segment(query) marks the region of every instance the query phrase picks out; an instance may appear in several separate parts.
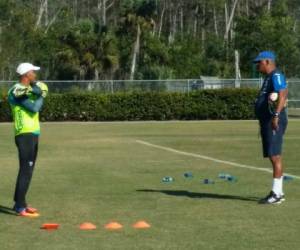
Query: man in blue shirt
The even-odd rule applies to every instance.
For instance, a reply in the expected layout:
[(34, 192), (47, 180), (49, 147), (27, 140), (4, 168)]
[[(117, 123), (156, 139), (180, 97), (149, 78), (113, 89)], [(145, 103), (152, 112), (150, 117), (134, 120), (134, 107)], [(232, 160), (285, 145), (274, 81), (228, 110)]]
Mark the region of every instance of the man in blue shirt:
[(257, 97), (255, 105), (255, 112), (260, 124), (260, 131), (262, 140), (263, 152), (264, 157), (270, 159), (273, 167), (273, 184), (271, 193), (259, 202), (262, 204), (279, 204), (285, 200), (283, 190), (283, 181), (282, 150), (283, 137), (286, 130), (288, 121), (286, 111), (286, 106), (288, 91), (285, 77), (277, 68), (275, 62), (276, 58), (274, 53), (269, 51), (263, 51), (257, 56), (253, 62), (256, 63), (258, 71), (265, 75), (264, 81), (258, 97)]

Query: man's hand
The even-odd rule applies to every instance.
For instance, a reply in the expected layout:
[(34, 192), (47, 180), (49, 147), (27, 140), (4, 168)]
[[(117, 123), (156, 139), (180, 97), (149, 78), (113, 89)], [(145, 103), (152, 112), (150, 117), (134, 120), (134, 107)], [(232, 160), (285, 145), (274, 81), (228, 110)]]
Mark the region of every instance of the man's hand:
[(278, 125), (279, 121), (279, 117), (273, 117), (272, 122), (272, 128), (275, 132), (276, 131), (279, 129), (279, 123)]

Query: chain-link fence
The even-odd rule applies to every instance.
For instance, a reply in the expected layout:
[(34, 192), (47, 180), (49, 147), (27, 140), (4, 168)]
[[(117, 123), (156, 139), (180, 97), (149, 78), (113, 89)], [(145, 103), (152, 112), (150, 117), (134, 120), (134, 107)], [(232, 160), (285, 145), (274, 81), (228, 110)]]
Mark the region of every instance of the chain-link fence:
[(289, 96), (288, 107), (289, 116), (291, 117), (300, 118), (300, 80), (298, 79), (291, 79), (288, 81), (289, 89)]
[(52, 92), (57, 92), (88, 91), (107, 93), (127, 92), (140, 91), (174, 92), (179, 92), (188, 93), (195, 90), (206, 89), (234, 88), (237, 87), (251, 87), (258, 88), (261, 84), (261, 79), (245, 79), (238, 81), (232, 79), (228, 79), (206, 78), (205, 80), (201, 79), (175, 80), (136, 80), (132, 81), (128, 80), (118, 80), (96, 81), (67, 81), (63, 82), (59, 81), (47, 81), (49, 87)]
[[(113, 80), (91, 81), (45, 81), (47, 84), (51, 93), (83, 92), (93, 92), (110, 93), (127, 92), (142, 91), (171, 92), (177, 92), (188, 93), (192, 91), (203, 89), (237, 88), (258, 88), (261, 84), (261, 79), (245, 79), (241, 80), (229, 79), (222, 79), (211, 77), (206, 77), (202, 79), (174, 80)], [(4, 91), (14, 84), (14, 82), (0, 81), (0, 86)]]
[[(174, 80), (112, 80), (90, 81), (45, 81), (47, 84), (51, 93), (87, 92), (114, 93), (139, 91), (173, 92), (189, 93), (196, 90), (207, 89), (236, 88), (252, 88), (259, 89), (262, 84), (262, 79), (244, 79), (240, 80), (232, 79), (221, 79), (214, 77), (203, 77), (200, 79)], [(289, 89), (289, 117), (300, 117), (300, 79), (288, 79)], [(0, 81), (0, 86), (1, 92), (5, 92), (15, 83), (10, 81)]]

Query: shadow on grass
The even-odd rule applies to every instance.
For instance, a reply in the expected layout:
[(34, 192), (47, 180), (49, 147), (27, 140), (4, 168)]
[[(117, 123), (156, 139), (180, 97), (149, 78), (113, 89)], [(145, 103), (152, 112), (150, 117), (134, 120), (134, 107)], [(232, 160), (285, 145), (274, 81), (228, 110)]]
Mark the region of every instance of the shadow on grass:
[(234, 200), (249, 201), (255, 201), (255, 202), (259, 201), (260, 198), (254, 197), (246, 197), (230, 195), (219, 194), (209, 193), (201, 193), (191, 192), (183, 190), (160, 190), (146, 189), (142, 189), (140, 190), (136, 190), (137, 192), (154, 193), (161, 193), (172, 196), (184, 197), (195, 198), (203, 199), (207, 198), (212, 199)]
[(12, 208), (11, 208), (4, 206), (0, 205), (0, 214), (3, 213), (1, 214), (14, 215), (15, 216), (16, 215)]

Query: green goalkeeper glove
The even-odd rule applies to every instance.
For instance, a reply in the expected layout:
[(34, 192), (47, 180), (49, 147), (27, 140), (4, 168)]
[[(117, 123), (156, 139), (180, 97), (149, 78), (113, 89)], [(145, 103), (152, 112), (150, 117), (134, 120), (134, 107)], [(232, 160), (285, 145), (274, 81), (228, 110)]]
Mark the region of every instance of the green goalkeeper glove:
[(48, 87), (45, 83), (41, 82), (37, 82), (36, 85), (41, 88), (42, 92), (42, 97), (45, 98), (47, 97), (48, 93)]

